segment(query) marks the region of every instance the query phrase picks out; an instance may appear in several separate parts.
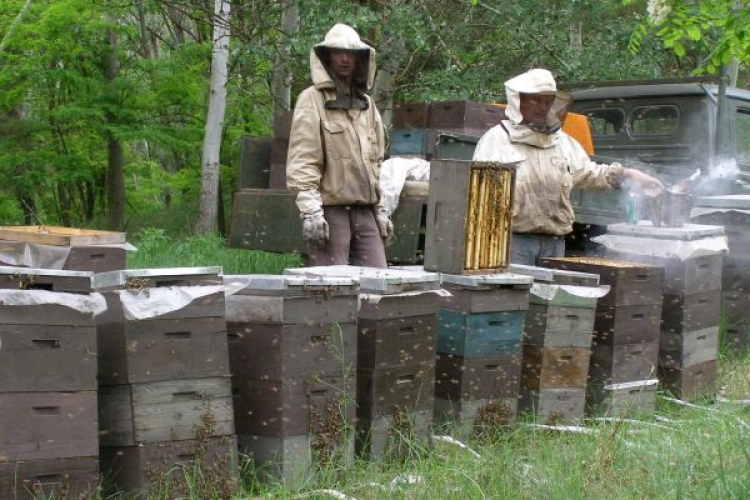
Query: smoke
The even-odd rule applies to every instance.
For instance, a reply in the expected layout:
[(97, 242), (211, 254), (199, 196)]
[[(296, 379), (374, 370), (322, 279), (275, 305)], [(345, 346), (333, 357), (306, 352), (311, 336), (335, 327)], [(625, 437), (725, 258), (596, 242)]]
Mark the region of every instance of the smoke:
[(715, 195), (726, 194), (731, 191), (731, 186), (739, 183), (744, 185), (744, 182), (739, 179), (741, 172), (734, 157), (717, 161), (712, 165), (702, 171), (700, 175), (693, 184), (692, 193), (703, 195)]

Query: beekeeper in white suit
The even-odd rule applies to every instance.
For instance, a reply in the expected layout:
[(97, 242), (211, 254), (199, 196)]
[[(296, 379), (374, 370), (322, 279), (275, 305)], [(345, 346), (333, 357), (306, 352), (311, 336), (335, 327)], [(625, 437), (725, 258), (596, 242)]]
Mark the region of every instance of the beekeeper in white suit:
[(570, 198), (572, 188), (600, 190), (620, 188), (625, 183), (641, 189), (663, 190), (660, 180), (634, 169), (626, 168), (617, 163), (599, 164), (592, 161), (577, 141), (561, 130), (560, 116), (564, 114), (570, 101), (568, 94), (558, 90), (552, 73), (544, 69), (532, 69), (505, 82), (507, 102), (506, 119), (485, 133), (478, 142), (472, 159), (480, 161), (518, 162), (512, 218), (511, 263), (537, 265), (540, 258), (565, 256), (564, 236), (571, 232), (575, 217)]

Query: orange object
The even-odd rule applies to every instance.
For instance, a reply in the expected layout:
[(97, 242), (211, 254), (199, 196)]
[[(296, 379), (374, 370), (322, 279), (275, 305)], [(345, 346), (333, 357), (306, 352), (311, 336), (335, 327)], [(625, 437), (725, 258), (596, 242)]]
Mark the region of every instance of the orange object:
[[(589, 124), (586, 116), (578, 113), (568, 112), (562, 130), (578, 141), (588, 155), (594, 155), (594, 147)], [(497, 107), (505, 108), (507, 104), (501, 103), (494, 103)]]

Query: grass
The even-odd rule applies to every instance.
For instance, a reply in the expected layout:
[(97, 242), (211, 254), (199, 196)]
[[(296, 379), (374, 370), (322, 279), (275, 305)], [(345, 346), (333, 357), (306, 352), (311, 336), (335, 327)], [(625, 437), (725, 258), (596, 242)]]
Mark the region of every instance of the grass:
[[(231, 499), (303, 499), (410, 500), (487, 499), (538, 500), (745, 499), (750, 498), (750, 405), (703, 402), (696, 408), (679, 405), (659, 396), (656, 413), (640, 415), (631, 420), (609, 421), (587, 420), (580, 424), (596, 432), (592, 435), (531, 429), (529, 416), (521, 416), (517, 425), (478, 437), (464, 437), (455, 425), (439, 431), (462, 440), (471, 451), (444, 442), (412, 441), (405, 459), (357, 460), (348, 467), (332, 464), (322, 467), (304, 484), (290, 485), (259, 483), (253, 464), (245, 457), (239, 457), (240, 485)], [(146, 268), (196, 266), (222, 266), (224, 274), (281, 273), (285, 267), (298, 266), (300, 257), (226, 248), (219, 237), (196, 237), (174, 240), (158, 229), (137, 232), (132, 241), (139, 251), (129, 254), (128, 268)], [(750, 397), (750, 354), (723, 348), (720, 353), (718, 387), (727, 398), (742, 399)], [(224, 486), (211, 489), (211, 466), (206, 470), (177, 471), (185, 477), (179, 497), (169, 487), (147, 500), (202, 500), (227, 497), (221, 494)], [(131, 500), (134, 495), (101, 493), (93, 498), (104, 500)], [(341, 492), (338, 498), (324, 490)]]

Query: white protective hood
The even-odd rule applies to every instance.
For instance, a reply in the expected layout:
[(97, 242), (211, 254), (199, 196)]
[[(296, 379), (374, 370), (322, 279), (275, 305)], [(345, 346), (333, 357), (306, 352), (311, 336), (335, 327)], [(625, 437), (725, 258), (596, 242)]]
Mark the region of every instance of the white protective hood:
[(555, 80), (551, 72), (545, 69), (536, 68), (528, 71), (505, 82), (507, 105), (505, 112), (508, 120), (516, 125), (520, 125), (523, 119), (520, 109), (521, 94), (542, 94), (555, 95), (556, 99), (552, 106), (548, 115), (546, 129), (540, 132), (552, 133), (560, 129), (561, 125), (559, 114), (570, 105), (570, 95), (566, 92), (558, 90)]

